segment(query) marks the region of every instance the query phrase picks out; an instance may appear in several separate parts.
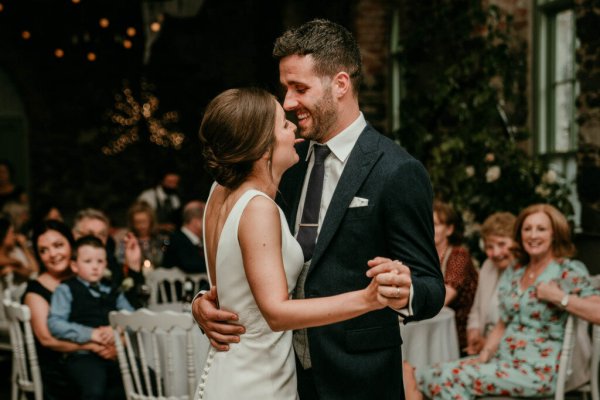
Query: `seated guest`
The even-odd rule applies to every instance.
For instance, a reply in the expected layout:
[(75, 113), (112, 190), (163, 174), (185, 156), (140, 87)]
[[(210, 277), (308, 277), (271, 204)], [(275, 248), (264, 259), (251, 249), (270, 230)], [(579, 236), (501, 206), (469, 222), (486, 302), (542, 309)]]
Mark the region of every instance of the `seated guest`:
[(203, 216), (205, 203), (200, 201), (191, 201), (185, 205), (183, 212), (183, 224), (181, 228), (172, 234), (169, 239), (169, 243), (166, 249), (163, 266), (167, 268), (176, 267), (187, 273), (206, 273), (206, 268), (203, 247)]
[[(145, 201), (136, 201), (130, 207), (127, 214), (127, 223), (128, 229), (135, 237), (141, 249), (143, 262), (149, 261), (152, 266), (158, 267), (162, 265), (163, 253), (166, 240), (167, 237), (157, 231), (156, 219), (154, 211)], [(119, 263), (123, 264), (125, 256), (125, 236), (117, 241), (117, 247), (116, 256)]]
[[(477, 396), (548, 397), (554, 393), (566, 319), (570, 313), (587, 320), (593, 320), (600, 305), (600, 290), (592, 285), (587, 270), (581, 262), (569, 259), (575, 252), (566, 218), (555, 208), (547, 204), (537, 204), (528, 207), (520, 213), (515, 223), (514, 240), (517, 246), (517, 262), (506, 269), (499, 281), (500, 320), (487, 337), (483, 348), (477, 356), (414, 370), (408, 366), (404, 371), (406, 396), (408, 400), (426, 397), (434, 399), (472, 399)], [(564, 296), (559, 301), (543, 298), (547, 287), (556, 285)]]
[[(114, 343), (113, 333), (108, 320), (109, 311), (122, 310), (134, 311), (132, 307), (119, 290), (100, 283), (107, 265), (106, 250), (102, 241), (97, 237), (90, 235), (77, 239), (72, 249), (75, 257), (70, 266), (76, 276), (65, 281), (58, 286), (52, 296), (48, 325), (51, 333), (56, 338), (82, 344), (90, 341), (103, 345), (109, 345)], [(118, 364), (115, 360), (108, 360), (88, 351), (78, 351), (68, 355), (66, 359), (66, 371), (84, 399), (124, 399), (125, 395)]]
[(165, 169), (162, 173), (160, 181), (158, 185), (145, 190), (138, 196), (138, 201), (144, 201), (150, 205), (157, 215), (158, 229), (162, 232), (169, 233), (174, 232), (176, 228), (181, 224), (179, 218), (181, 203), (178, 193), (178, 189), (180, 180), (180, 175), (172, 169)]
[(466, 353), (470, 355), (478, 354), (483, 347), (487, 335), (498, 321), (499, 315), (498, 282), (505, 269), (515, 261), (512, 253), (513, 241), (512, 237), (516, 218), (513, 214), (506, 212), (498, 212), (489, 216), (481, 226), (481, 236), (487, 258), (484, 262), (479, 272), (478, 284), (473, 304), (468, 317), (467, 332), (467, 345)]
[(23, 204), (28, 204), (27, 194), (23, 188), (13, 182), (14, 174), (14, 169), (12, 164), (6, 159), (0, 159), (0, 211), (4, 208), (5, 204), (13, 202)]
[[(108, 268), (105, 272), (105, 283), (106, 283), (116, 288), (122, 286), (126, 290), (125, 295), (130, 303), (137, 308), (143, 305), (139, 297), (140, 289), (144, 284), (145, 280), (141, 270), (142, 261), (138, 243), (134, 236), (130, 233), (125, 236), (125, 252), (139, 253), (140, 259), (132, 264), (128, 263), (122, 264), (117, 261), (110, 241), (109, 228), (109, 219), (102, 211), (91, 208), (80, 210), (76, 215), (73, 227), (73, 235), (75, 239), (88, 235), (92, 235), (98, 237), (104, 244), (107, 251), (107, 256)], [(128, 281), (132, 282), (127, 285), (123, 284)], [(126, 281), (126, 277), (131, 279)]]
[(16, 281), (25, 281), (31, 277), (34, 277), (38, 272), (38, 265), (33, 254), (27, 245), (27, 241), (24, 235), (16, 233), (10, 217), (8, 215), (0, 214), (0, 277), (7, 275), (12, 273)]
[(478, 273), (473, 265), (469, 251), (461, 245), (462, 235), (459, 216), (449, 204), (436, 200), (433, 205), (434, 233), (434, 239), (440, 262), (446, 290), (445, 305), (454, 310), (460, 349), (466, 348), (467, 344), (466, 329), (468, 316), (471, 308), (477, 287)]
[[(71, 231), (64, 223), (52, 220), (39, 222), (33, 229), (32, 240), (33, 247), (41, 272), (37, 279), (29, 281), (21, 302), (29, 307), (31, 314), (31, 324), (35, 342), (42, 381), (44, 400), (61, 399), (78, 399), (79, 395), (67, 378), (64, 363), (64, 355), (68, 353), (83, 350), (91, 350), (103, 358), (112, 359), (116, 358), (116, 351), (114, 345), (106, 346), (91, 342), (83, 344), (78, 344), (68, 341), (60, 340), (51, 335), (47, 322), (52, 294), (62, 281), (71, 277), (72, 273), (69, 265), (71, 257), (73, 239)], [(136, 254), (131, 254), (129, 262), (135, 263)]]

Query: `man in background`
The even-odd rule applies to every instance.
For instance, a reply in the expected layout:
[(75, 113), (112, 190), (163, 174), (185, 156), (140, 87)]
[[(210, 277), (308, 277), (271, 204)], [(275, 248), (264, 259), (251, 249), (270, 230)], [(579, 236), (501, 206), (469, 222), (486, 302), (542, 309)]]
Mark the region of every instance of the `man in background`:
[(175, 231), (180, 222), (179, 217), (181, 202), (178, 193), (178, 189), (180, 180), (180, 176), (177, 172), (170, 170), (165, 170), (161, 177), (160, 183), (156, 186), (148, 189), (144, 191), (138, 196), (138, 200), (147, 202), (153, 208), (156, 213), (159, 231), (170, 233)]
[(183, 224), (181, 228), (170, 235), (169, 241), (163, 261), (163, 267), (168, 268), (176, 267), (189, 274), (198, 273), (206, 273), (206, 268), (203, 245), (203, 218), (205, 203), (201, 201), (194, 200), (187, 203), (184, 207), (182, 216), (183, 220)]

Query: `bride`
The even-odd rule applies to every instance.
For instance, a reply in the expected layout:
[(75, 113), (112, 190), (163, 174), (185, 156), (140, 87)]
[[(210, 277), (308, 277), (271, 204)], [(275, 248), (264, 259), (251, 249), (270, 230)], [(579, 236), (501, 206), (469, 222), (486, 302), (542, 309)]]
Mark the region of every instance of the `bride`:
[(206, 205), (204, 223), (204, 245), (212, 290), (216, 290), (220, 308), (238, 314), (238, 323), (246, 328), (244, 340), (231, 345), (229, 352), (218, 352), (211, 347), (198, 388), (197, 397), (201, 399), (298, 399), (291, 330), (329, 324), (352, 318), (385, 307), (377, 301), (377, 285), (373, 280), (365, 289), (324, 298), (291, 300), (291, 295), (304, 261), (301, 247), (290, 232), (283, 213), (274, 201), (280, 179), (285, 171), (300, 160), (293, 145), (303, 139), (295, 139), (296, 126), (286, 119), (284, 111), (273, 96), (260, 88), (229, 89), (219, 95), (208, 105), (200, 130), (207, 167), (215, 180)]

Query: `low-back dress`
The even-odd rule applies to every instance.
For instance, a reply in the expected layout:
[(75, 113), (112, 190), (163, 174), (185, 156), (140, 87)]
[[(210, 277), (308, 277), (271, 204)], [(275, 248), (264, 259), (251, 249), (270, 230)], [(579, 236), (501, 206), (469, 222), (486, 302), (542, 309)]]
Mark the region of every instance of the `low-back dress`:
[[(256, 303), (246, 278), (238, 235), (238, 229), (241, 216), (250, 200), (256, 196), (264, 196), (270, 199), (265, 193), (251, 189), (242, 194), (231, 210), (224, 224), (217, 246), (215, 269), (219, 305), (221, 309), (236, 313), (239, 317), (239, 323), (245, 327), (246, 331), (240, 338), (240, 342), (231, 344), (228, 352), (218, 352), (211, 346), (200, 381), (196, 398), (213, 400), (244, 399), (263, 399), (293, 400), (297, 399), (297, 387), (294, 354), (292, 344), (292, 331), (273, 332), (262, 315)], [(300, 246), (291, 233), (282, 210), (278, 208), (281, 222), (282, 242), (282, 255), (290, 299), (303, 264), (303, 254)], [(216, 281), (210, 276), (211, 285)]]

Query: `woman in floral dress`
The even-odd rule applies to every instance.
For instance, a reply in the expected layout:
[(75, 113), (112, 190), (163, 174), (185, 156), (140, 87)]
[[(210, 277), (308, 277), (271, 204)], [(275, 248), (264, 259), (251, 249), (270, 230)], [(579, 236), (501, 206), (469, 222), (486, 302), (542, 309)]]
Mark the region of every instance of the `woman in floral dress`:
[[(585, 266), (580, 262), (566, 258), (572, 256), (575, 250), (570, 238), (568, 223), (563, 215), (553, 207), (545, 204), (539, 204), (528, 207), (520, 213), (515, 226), (515, 242), (519, 247), (517, 256), (520, 262), (506, 271), (500, 280), (499, 295), (501, 306), (501, 319), (487, 338), (485, 346), (478, 356), (416, 370), (416, 382), (411, 368), (405, 368), (405, 387), (407, 399), (415, 399), (424, 396), (434, 399), (471, 399), (475, 397), (492, 395), (527, 397), (551, 395), (555, 390), (560, 352), (564, 335), (565, 323), (569, 312), (585, 319), (591, 319), (591, 311), (600, 304), (600, 291), (592, 286)], [(560, 300), (546, 301), (538, 299), (538, 286), (558, 285), (564, 295)]]

